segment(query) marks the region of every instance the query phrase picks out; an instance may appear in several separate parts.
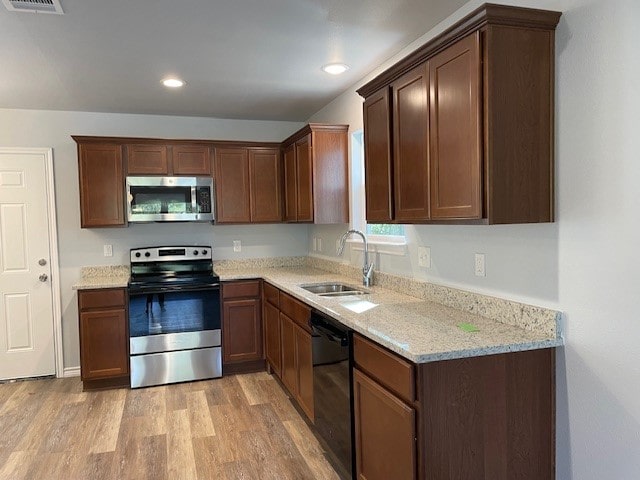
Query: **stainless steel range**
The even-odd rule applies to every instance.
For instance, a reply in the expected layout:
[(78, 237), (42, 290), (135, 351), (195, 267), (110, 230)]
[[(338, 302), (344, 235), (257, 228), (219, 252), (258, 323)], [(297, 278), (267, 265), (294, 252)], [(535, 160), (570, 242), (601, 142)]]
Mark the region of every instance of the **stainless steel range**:
[(131, 388), (213, 378), (222, 377), (221, 339), (220, 283), (212, 268), (211, 246), (170, 246), (132, 249), (130, 253), (131, 265), (131, 277), (128, 285), (129, 297), (129, 321)]

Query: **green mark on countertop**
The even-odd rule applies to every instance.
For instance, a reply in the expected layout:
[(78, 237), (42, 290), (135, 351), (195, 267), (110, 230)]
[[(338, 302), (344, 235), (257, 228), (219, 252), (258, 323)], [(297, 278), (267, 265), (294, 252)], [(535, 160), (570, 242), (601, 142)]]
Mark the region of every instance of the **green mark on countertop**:
[(479, 328), (474, 325), (470, 323), (461, 323), (457, 325), (460, 329), (466, 332), (478, 332)]

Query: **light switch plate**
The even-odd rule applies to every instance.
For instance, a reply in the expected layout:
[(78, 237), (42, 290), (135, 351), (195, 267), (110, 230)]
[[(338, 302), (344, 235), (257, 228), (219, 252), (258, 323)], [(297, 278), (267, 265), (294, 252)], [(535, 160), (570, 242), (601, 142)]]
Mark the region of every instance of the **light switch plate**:
[(317, 237), (317, 250), (318, 252), (322, 252), (322, 239), (321, 237)]
[(418, 264), (420, 267), (431, 268), (431, 256), (430, 247), (426, 247), (422, 246), (423, 247), (418, 247)]
[(236, 252), (241, 252), (241, 241), (239, 240), (234, 240), (233, 243), (233, 251)]

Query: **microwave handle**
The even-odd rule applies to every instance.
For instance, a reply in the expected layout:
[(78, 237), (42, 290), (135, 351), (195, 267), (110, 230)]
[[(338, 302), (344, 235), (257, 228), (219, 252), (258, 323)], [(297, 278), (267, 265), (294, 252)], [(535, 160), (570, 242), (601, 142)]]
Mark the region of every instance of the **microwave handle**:
[(196, 185), (192, 185), (191, 188), (191, 212), (194, 213), (199, 213), (197, 201), (197, 189)]

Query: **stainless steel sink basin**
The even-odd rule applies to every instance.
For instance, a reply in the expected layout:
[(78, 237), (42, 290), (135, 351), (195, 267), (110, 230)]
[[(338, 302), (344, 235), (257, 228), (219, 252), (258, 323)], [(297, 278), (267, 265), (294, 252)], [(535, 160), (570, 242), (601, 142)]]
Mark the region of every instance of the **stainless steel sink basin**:
[(300, 285), (300, 287), (312, 293), (322, 296), (338, 296), (361, 295), (369, 293), (352, 286), (340, 283), (320, 283), (316, 284)]

